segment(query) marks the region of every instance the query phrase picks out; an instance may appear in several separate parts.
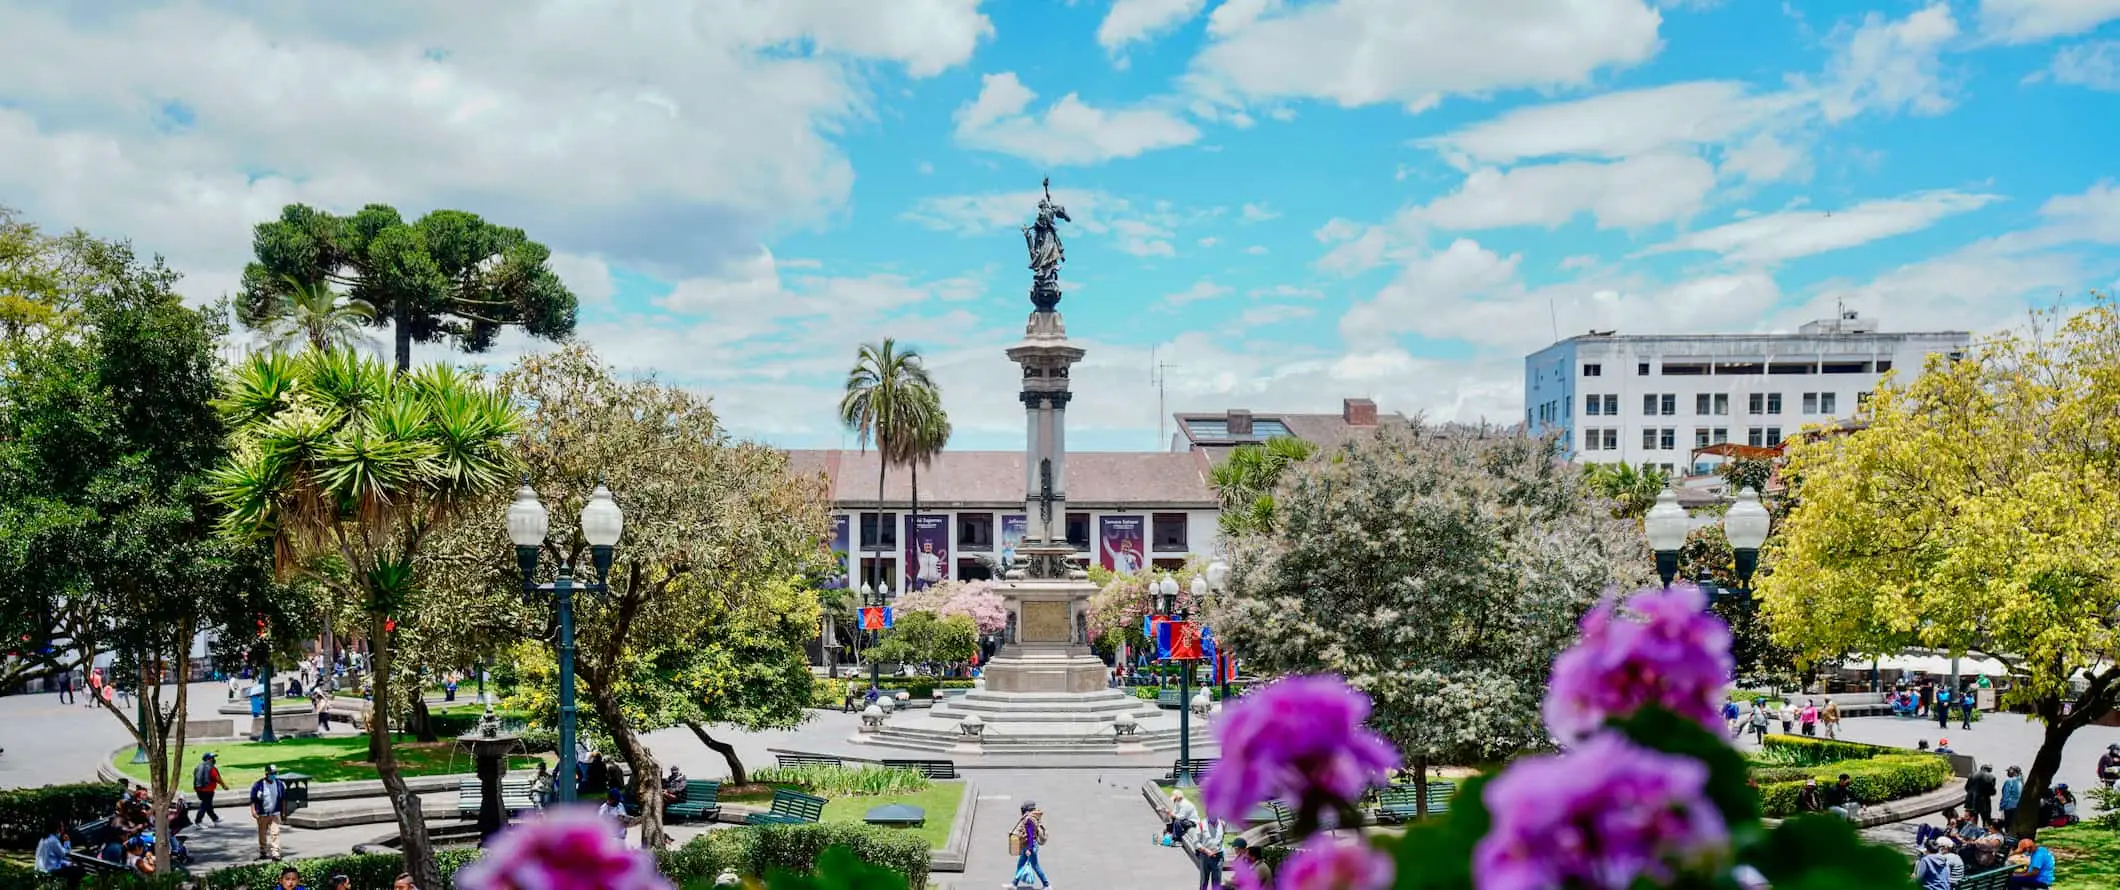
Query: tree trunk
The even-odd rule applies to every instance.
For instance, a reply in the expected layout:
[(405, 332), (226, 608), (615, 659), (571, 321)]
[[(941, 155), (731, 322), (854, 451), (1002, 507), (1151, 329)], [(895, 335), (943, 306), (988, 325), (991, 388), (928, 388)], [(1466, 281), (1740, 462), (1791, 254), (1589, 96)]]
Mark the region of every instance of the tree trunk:
[[(879, 435), (878, 442), (879, 471), (878, 486), (878, 493), (875, 516), (876, 546), (881, 549), (886, 538), (886, 530), (884, 506), (885, 487), (888, 465), (888, 449), (887, 444)], [(877, 558), (876, 588), (879, 594), (883, 592), (885, 581), (882, 574), (883, 559)], [(860, 605), (869, 605), (865, 602)]]
[(171, 773), (166, 756), (168, 752), (167, 739), (162, 731), (163, 723), (159, 698), (160, 684), (150, 684), (153, 660), (143, 655), (137, 669), (139, 680), (138, 693), (146, 718), (140, 725), (140, 741), (149, 756), (150, 820), (155, 832), (154, 859), (159, 871), (170, 871), (169, 854), (171, 843), (169, 809), (175, 796), (171, 784)]
[(414, 688), (406, 726), (418, 742), (431, 743), (440, 741), (433, 724), (431, 711), (424, 700), (424, 689), (416, 684)]
[(634, 791), (638, 802), (642, 849), (652, 851), (661, 850), (670, 841), (664, 831), (661, 766), (628, 724), (623, 710), (602, 671), (594, 669), (582, 671), (578, 663), (577, 671), (589, 691), (592, 705), (614, 744), (634, 771)]
[(399, 374), (409, 373), (411, 363), (412, 331), (406, 316), (409, 311), (407, 307), (400, 305), (395, 307), (393, 330), (395, 345), (395, 367)]
[(1417, 820), (1425, 819), (1429, 806), (1428, 771), (1429, 763), (1427, 755), (1417, 755), (1414, 759), (1414, 770), (1416, 811), (1413, 817)]
[(393, 807), (399, 829), (406, 869), (413, 877), (415, 886), (444, 887), (418, 796), (410, 792), (402, 776), (391, 745), (386, 716), (392, 655), (385, 625), (385, 616), (375, 611), (370, 618), (371, 651), (369, 665), (373, 686), (373, 716), (369, 723), (371, 752), (378, 752), (373, 765)]
[(2031, 836), (2039, 825), (2039, 804), (2060, 766), (2064, 747), (2075, 731), (2098, 720), (2115, 709), (2116, 703), (2110, 693), (2120, 676), (2120, 668), (2090, 674), (2087, 690), (2071, 703), (2067, 715), (2062, 714), (2064, 703), (2059, 695), (2044, 696), (2034, 702), (2033, 713), (2047, 725), (2042, 741), (2025, 776), (2019, 803), (2008, 827), (2011, 833), (2020, 837)]
[(748, 775), (733, 745), (713, 738), (701, 724), (687, 721), (686, 725), (701, 743), (724, 758), (728, 772), (730, 785), (748, 785)]

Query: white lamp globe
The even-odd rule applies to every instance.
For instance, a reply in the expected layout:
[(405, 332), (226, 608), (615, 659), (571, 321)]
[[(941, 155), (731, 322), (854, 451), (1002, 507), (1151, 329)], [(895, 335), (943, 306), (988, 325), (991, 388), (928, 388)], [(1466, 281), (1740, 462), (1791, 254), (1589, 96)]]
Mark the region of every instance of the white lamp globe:
[(1652, 550), (1660, 552), (1673, 552), (1679, 550), (1683, 545), (1691, 524), (1686, 511), (1678, 503), (1675, 491), (1667, 486), (1658, 496), (1655, 504), (1644, 517), (1644, 527)]
[(507, 508), (505, 520), (511, 540), (516, 546), (529, 547), (542, 546), (549, 530), (549, 517), (547, 511), (526, 479), (518, 490), (514, 502)]

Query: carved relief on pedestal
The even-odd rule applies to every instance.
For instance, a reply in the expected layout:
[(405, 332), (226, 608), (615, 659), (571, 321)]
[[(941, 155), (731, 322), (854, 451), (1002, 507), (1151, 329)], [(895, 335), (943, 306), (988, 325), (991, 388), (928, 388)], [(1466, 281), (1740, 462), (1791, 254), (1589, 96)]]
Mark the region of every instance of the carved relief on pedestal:
[(1040, 601), (1030, 601), (1021, 603), (1021, 628), (1019, 636), (1023, 643), (1056, 643), (1065, 644), (1071, 642), (1072, 630), (1068, 604), (1064, 602)]

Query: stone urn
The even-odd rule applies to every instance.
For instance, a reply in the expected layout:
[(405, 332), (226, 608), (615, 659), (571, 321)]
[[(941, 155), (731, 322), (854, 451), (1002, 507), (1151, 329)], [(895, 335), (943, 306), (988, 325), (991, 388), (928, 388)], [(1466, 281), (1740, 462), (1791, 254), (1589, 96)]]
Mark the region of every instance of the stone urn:
[(862, 724), (860, 728), (862, 732), (872, 732), (882, 727), (886, 713), (880, 702), (867, 705), (861, 713)]
[(507, 814), (503, 808), (501, 781), (506, 769), (506, 757), (520, 746), (521, 734), (503, 731), (489, 703), (477, 726), (458, 738), (458, 742), (470, 750), (474, 759), (481, 790), (477, 824), (481, 843), (506, 825)]

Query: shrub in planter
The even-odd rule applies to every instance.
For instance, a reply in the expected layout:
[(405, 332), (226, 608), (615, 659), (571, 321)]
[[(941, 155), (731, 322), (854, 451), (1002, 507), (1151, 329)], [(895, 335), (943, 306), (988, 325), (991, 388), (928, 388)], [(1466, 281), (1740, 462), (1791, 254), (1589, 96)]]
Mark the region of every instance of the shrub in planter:
[(728, 834), (738, 835), (748, 839), (744, 868), (739, 871), (746, 875), (762, 875), (776, 867), (806, 873), (812, 870), (819, 854), (831, 847), (842, 846), (851, 850), (860, 861), (905, 874), (910, 890), (922, 890), (929, 871), (931, 851), (924, 839), (904, 832), (867, 825), (817, 823), (804, 825), (762, 826), (754, 830), (713, 832), (705, 837)]
[(1817, 778), (1821, 786), (1833, 785), (1841, 773), (1849, 774), (1855, 799), (1868, 806), (1925, 793), (1941, 787), (1953, 777), (1948, 759), (1924, 754), (1887, 754), (1866, 759), (1834, 762), (1807, 768), (1803, 777), (1772, 783), (1762, 782), (1760, 788), (1763, 810), (1768, 817), (1783, 817), (1796, 813), (1796, 800), (1805, 778)]
[(39, 840), (47, 834), (53, 821), (62, 819), (71, 826), (109, 815), (117, 796), (115, 785), (97, 782), (57, 785), (0, 791), (0, 850), (33, 850)]
[(1904, 753), (1905, 749), (1797, 735), (1770, 734), (1764, 738), (1763, 749), (1798, 764), (1819, 764), (1848, 760), (1861, 760), (1886, 755)]

